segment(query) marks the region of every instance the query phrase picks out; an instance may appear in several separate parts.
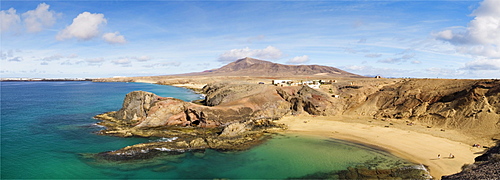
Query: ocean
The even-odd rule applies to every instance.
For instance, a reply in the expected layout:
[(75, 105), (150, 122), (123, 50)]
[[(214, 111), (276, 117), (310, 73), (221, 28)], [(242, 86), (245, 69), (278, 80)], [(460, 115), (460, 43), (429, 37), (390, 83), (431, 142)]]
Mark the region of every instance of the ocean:
[(97, 135), (95, 132), (103, 128), (95, 125), (97, 121), (91, 117), (101, 113), (119, 110), (126, 94), (132, 91), (141, 90), (151, 92), (164, 97), (173, 97), (187, 101), (198, 100), (203, 97), (190, 90), (176, 87), (142, 83), (113, 83), (78, 81), (66, 82), (1, 82), (1, 179), (208, 179), (219, 178), (242, 179), (275, 179), (298, 178), (310, 175), (334, 172), (361, 165), (380, 168), (408, 166), (413, 164), (385, 152), (361, 145), (339, 140), (291, 134), (277, 135), (263, 144), (246, 151), (236, 152), (221, 152), (210, 150), (203, 152), (187, 152), (180, 155), (168, 156), (147, 160), (140, 160), (129, 162), (99, 162), (87, 157), (90, 154), (119, 149), (129, 145), (158, 140), (158, 138), (123, 138)]

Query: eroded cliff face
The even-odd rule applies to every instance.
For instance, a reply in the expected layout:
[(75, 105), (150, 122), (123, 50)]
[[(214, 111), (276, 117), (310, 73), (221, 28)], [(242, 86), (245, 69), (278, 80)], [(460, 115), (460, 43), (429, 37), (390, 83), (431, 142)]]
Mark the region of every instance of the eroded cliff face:
[(500, 80), (444, 80), (416, 79), (414, 80), (406, 80), (390, 85), (384, 86), (374, 93), (367, 95), (365, 100), (357, 102), (345, 109), (345, 114), (354, 115), (367, 115), (376, 118), (385, 118), (406, 119), (446, 128), (456, 129), (464, 132), (486, 137), (500, 137)]

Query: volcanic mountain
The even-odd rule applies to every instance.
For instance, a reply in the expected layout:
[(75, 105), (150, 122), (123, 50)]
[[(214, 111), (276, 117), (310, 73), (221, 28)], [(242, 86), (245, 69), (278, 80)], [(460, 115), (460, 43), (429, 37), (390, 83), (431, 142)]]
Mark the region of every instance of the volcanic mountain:
[(285, 65), (262, 60), (255, 59), (246, 57), (230, 63), (220, 68), (194, 73), (188, 73), (182, 75), (190, 76), (194, 75), (195, 76), (255, 76), (262, 77), (267, 76), (282, 77), (305, 76), (311, 76), (315, 75), (319, 76), (342, 77), (365, 77), (359, 75), (347, 72), (333, 67), (317, 65)]

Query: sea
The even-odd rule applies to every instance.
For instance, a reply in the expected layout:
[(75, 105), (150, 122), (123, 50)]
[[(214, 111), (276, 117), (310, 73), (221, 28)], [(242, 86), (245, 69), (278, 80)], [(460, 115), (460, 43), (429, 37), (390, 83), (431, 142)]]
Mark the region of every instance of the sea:
[(178, 98), (187, 101), (197, 100), (204, 97), (188, 89), (170, 86), (142, 83), (73, 81), (72, 81), (62, 82), (1, 82), (1, 152), (1, 179), (212, 179), (216, 178), (239, 179), (280, 179), (310, 177), (317, 177), (310, 175), (335, 172), (362, 165), (370, 167), (384, 168), (399, 167), (411, 165), (418, 166), (378, 149), (362, 145), (334, 139), (291, 134), (277, 134), (264, 143), (246, 151), (230, 152), (221, 152), (213, 150), (207, 150), (203, 152), (188, 152), (178, 155), (168, 155), (154, 159), (125, 162), (107, 162), (97, 161), (91, 157), (96, 153), (115, 150), (134, 144), (162, 140), (162, 137), (146, 138), (124, 138), (99, 135), (95, 133), (103, 128), (95, 124), (99, 121), (92, 117), (105, 112), (120, 110), (126, 93), (139, 90), (151, 92), (161, 96)]

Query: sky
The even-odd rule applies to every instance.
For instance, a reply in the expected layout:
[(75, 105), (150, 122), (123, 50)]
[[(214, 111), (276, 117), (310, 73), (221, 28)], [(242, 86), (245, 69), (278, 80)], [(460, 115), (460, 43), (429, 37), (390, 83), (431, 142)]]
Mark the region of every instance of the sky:
[(241, 58), (250, 57), (282, 64), (299, 65), (323, 65), (336, 67), (349, 72), (369, 76), (425, 78), (500, 79), (500, 0), (375, 0), (289, 1), (253, 0), (214, 1), (128, 0), (99, 1), (95, 0), (72, 1), (58, 0), (37, 1), (1, 0), (0, 4), (1, 36), (0, 77), (5, 78), (17, 77), (36, 78), (92, 78), (122, 76), (147, 76), (176, 74), (201, 71), (217, 68)]

